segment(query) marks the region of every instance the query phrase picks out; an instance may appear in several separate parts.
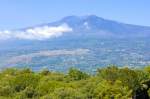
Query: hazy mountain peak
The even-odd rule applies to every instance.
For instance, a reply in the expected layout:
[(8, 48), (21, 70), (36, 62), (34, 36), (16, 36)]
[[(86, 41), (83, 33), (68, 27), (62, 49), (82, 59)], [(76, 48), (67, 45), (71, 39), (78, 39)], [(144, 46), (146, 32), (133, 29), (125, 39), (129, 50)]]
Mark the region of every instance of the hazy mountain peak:
[(95, 15), (91, 15), (79, 16), (71, 15), (73, 16), (68, 16), (63, 18), (62, 20), (64, 21), (69, 20), (77, 20), (75, 21), (80, 20), (80, 21), (83, 20), (101, 20), (99, 19), (103, 20), (104, 20), (104, 19)]
[(87, 15), (85, 16), (81, 16), (84, 18), (88, 20), (92, 19), (90, 20), (94, 19), (92, 20), (98, 19), (102, 19), (100, 20), (104, 19), (95, 15)]

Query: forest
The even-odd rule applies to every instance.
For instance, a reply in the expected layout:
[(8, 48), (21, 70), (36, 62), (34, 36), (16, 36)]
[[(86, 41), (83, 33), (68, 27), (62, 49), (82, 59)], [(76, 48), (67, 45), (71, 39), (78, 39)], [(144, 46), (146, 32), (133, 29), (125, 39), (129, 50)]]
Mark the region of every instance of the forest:
[(67, 73), (55, 72), (47, 70), (49, 69), (44, 69), (38, 72), (33, 71), (28, 68), (20, 69), (12, 68), (8, 68), (0, 71), (0, 99), (131, 99), (132, 95), (135, 90), (141, 86), (141, 83), (150, 79), (150, 66), (147, 66), (141, 69), (133, 69), (126, 67), (122, 67), (122, 68), (115, 66), (110, 66), (103, 68), (99, 68), (95, 74), (89, 74), (85, 72), (79, 70), (75, 68), (70, 68)]

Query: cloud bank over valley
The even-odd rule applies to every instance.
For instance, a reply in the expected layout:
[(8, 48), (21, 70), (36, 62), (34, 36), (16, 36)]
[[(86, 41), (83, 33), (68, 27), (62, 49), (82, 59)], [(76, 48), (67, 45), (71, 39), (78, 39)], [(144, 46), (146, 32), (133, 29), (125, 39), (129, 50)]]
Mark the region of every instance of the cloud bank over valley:
[(8, 30), (0, 31), (0, 40), (13, 39), (18, 39), (33, 40), (43, 40), (51, 38), (56, 37), (62, 36), (64, 33), (71, 32), (72, 30), (72, 28), (68, 26), (68, 25), (64, 23), (64, 24), (57, 26), (45, 26), (37, 27), (29, 28), (25, 30), (21, 30), (11, 31)]

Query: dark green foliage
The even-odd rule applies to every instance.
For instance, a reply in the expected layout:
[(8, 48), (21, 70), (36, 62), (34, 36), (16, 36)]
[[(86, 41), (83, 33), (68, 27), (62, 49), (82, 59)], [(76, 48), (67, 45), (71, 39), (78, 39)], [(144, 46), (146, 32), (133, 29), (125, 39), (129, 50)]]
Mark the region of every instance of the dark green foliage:
[(118, 68), (115, 66), (112, 66), (100, 69), (97, 70), (97, 74), (93, 75), (90, 75), (77, 69), (71, 68), (68, 72), (67, 74), (59, 73), (55, 72), (51, 72), (47, 70), (44, 70), (40, 72), (33, 72), (29, 69), (24, 69), (20, 70), (16, 69), (7, 69), (0, 72), (0, 99), (113, 99), (111, 98), (118, 99), (130, 99), (133, 91), (139, 87), (141, 83), (142, 82), (147, 80), (150, 79), (150, 76), (149, 67), (147, 67), (143, 70), (134, 70), (127, 68)]
[(89, 77), (89, 75), (85, 73), (80, 71), (77, 69), (71, 68), (68, 73), (68, 78), (69, 76), (70, 80), (81, 80), (85, 79)]

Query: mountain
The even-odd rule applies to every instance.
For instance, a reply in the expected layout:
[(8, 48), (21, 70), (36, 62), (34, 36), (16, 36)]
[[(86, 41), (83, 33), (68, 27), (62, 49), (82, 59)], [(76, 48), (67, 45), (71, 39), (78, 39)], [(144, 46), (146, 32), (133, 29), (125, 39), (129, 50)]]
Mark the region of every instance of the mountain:
[(146, 26), (142, 26), (127, 24), (122, 23), (110, 20), (107, 20), (97, 16), (93, 15), (89, 15), (87, 16), (68, 16), (61, 19), (61, 20), (50, 23), (38, 25), (37, 26), (29, 27), (22, 29), (15, 30), (11, 31), (5, 30), (7, 31), (0, 31), (0, 40), (10, 39), (36, 40), (49, 40), (51, 39), (60, 37), (65, 39), (72, 38), (72, 37), (75, 38), (89, 37), (108, 38), (137, 38), (150, 37), (150, 27)]
[(104, 19), (100, 17), (94, 15), (90, 15), (88, 16), (69, 16), (64, 18), (59, 21), (53, 22), (54, 23), (44, 24), (45, 25), (52, 26), (56, 26), (60, 25), (64, 23), (66, 24), (73, 29), (72, 34), (77, 35), (85, 35), (83, 36), (90, 35), (90, 36), (94, 35), (102, 37), (149, 37), (150, 35), (150, 27), (146, 26), (142, 26), (127, 24), (122, 23), (110, 20)]
[(112, 64), (119, 66), (128, 66), (132, 68), (138, 67), (145, 66), (150, 64), (150, 46), (148, 46), (150, 41), (149, 39), (150, 35), (150, 27), (126, 24), (101, 18), (94, 15), (87, 16), (69, 16), (61, 19), (61, 20), (50, 23), (38, 25), (21, 29), (14, 30), (10, 31), (8, 30), (4, 31), (0, 31), (0, 69), (13, 66), (20, 68), (28, 66), (34, 70), (40, 70), (44, 68), (47, 68), (51, 70), (57, 71), (61, 71), (65, 72), (71, 67), (76, 67), (82, 70), (90, 72), (96, 71), (95, 70), (100, 67), (105, 66)]

